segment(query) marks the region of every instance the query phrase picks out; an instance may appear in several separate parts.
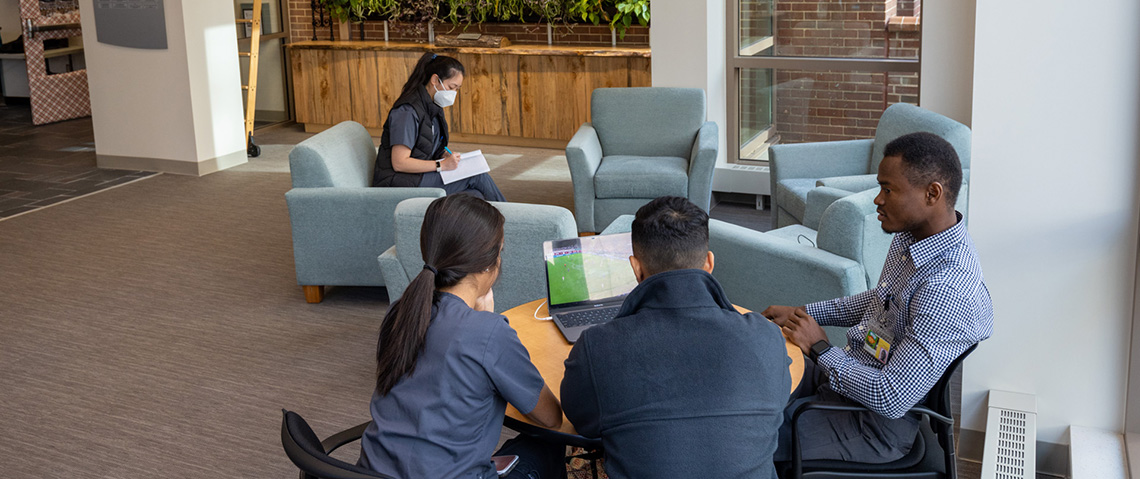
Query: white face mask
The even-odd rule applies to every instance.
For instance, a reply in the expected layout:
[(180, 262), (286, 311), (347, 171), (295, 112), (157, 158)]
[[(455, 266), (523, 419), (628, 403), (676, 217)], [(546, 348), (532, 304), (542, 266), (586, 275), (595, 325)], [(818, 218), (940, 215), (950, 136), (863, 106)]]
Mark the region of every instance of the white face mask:
[[(441, 107), (448, 107), (454, 104), (457, 95), (457, 91), (451, 90), (440, 90), (433, 85), (433, 89), (436, 90), (433, 96), (434, 102)], [(440, 86), (443, 86), (442, 80), (439, 80)]]

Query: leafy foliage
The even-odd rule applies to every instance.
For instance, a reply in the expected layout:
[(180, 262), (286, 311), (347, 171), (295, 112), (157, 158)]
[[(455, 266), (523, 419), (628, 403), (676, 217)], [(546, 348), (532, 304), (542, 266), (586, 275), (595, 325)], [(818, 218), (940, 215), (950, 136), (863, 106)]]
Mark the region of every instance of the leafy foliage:
[(605, 21), (624, 38), (625, 30), (635, 22), (646, 27), (650, 19), (649, 0), (317, 0), (335, 18), (345, 21), (359, 21), (365, 19), (395, 20), (415, 23), (442, 22), (465, 24), (492, 22), (549, 23), (566, 22), (600, 24)]

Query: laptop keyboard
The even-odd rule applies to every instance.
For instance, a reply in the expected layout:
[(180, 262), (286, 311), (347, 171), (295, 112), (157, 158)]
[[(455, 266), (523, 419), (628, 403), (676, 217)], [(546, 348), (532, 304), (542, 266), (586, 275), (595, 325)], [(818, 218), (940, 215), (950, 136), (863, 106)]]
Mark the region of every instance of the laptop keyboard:
[(560, 313), (558, 316), (564, 327), (573, 327), (604, 323), (609, 321), (616, 317), (619, 308), (606, 308), (594, 309), (565, 313)]

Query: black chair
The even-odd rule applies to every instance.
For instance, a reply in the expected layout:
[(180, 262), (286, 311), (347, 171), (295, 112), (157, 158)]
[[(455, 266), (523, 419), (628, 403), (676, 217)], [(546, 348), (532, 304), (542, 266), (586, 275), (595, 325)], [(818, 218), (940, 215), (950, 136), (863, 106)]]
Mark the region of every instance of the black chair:
[(335, 434), (321, 442), (306, 421), (298, 414), (283, 409), (283, 418), (281, 435), (283, 448), (290, 459), (301, 471), (299, 479), (395, 479), (390, 476), (378, 473), (369, 469), (333, 458), (329, 454), (341, 446), (360, 439), (369, 422), (364, 423), (352, 428)]
[(860, 478), (929, 479), (956, 479), (956, 464), (953, 425), (950, 400), (950, 379), (965, 358), (977, 348), (975, 343), (950, 364), (925, 398), (907, 413), (923, 418), (915, 442), (908, 454), (896, 461), (880, 464), (872, 464), (830, 460), (801, 461), (800, 440), (796, 430), (797, 421), (804, 412), (814, 410), (869, 412), (864, 406), (824, 401), (804, 403), (793, 412), (791, 432), (793, 438), (791, 471), (784, 477), (794, 479), (837, 479)]

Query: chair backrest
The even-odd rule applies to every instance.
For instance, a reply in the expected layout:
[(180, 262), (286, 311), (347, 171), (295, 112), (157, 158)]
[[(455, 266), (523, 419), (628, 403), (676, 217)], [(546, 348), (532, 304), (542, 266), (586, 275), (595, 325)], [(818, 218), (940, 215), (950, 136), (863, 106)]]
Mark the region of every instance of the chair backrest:
[[(501, 312), (524, 303), (545, 297), (545, 264), (543, 260), (542, 243), (547, 240), (577, 237), (577, 227), (572, 212), (559, 206), (516, 203), (491, 202), (504, 216), (504, 243), (500, 278), (494, 288), (496, 311)], [(409, 278), (413, 278), (420, 273), (424, 264), (419, 242), (424, 215), (433, 198), (415, 198), (401, 201), (395, 209), (396, 253)]]
[(970, 167), (971, 145), (971, 132), (969, 127), (942, 115), (910, 104), (897, 103), (887, 108), (883, 113), (878, 124), (867, 173), (876, 173), (883, 156), (884, 149), (889, 142), (903, 135), (918, 132), (928, 132), (936, 134), (948, 141), (955, 148), (963, 168), (967, 171)]
[(951, 378), (962, 363), (976, 348), (978, 344), (974, 344), (969, 347), (958, 357), (950, 363), (939, 379), (928, 393), (924, 401), (924, 405), (934, 411), (951, 418), (951, 410), (950, 387)]
[(376, 156), (376, 149), (368, 132), (361, 124), (353, 121), (344, 121), (296, 145), (291, 151), (289, 156), (292, 184), (294, 188), (316, 187), (367, 187), (371, 185)]
[(299, 415), (291, 411), (282, 410), (283, 414), (281, 434), (283, 447), (290, 460), (308, 477), (324, 479), (392, 479), (391, 476), (378, 473), (363, 467), (336, 459), (328, 455), (318, 438), (306, 421)]
[(821, 218), (817, 238), (817, 247), (824, 250), (860, 263), (864, 269), (868, 287), (877, 283), (893, 236), (883, 232), (877, 217), (876, 208), (873, 201), (879, 190), (875, 188), (846, 196), (835, 201), (825, 210)]
[(591, 122), (596, 131), (605, 156), (620, 155), (690, 157), (696, 136), (706, 119), (706, 98), (703, 90), (692, 88), (643, 87), (639, 88), (598, 88), (593, 91), (591, 99)]

